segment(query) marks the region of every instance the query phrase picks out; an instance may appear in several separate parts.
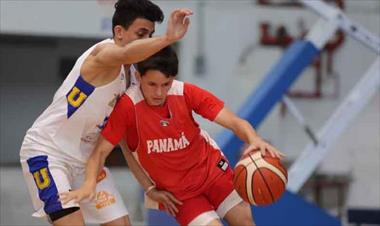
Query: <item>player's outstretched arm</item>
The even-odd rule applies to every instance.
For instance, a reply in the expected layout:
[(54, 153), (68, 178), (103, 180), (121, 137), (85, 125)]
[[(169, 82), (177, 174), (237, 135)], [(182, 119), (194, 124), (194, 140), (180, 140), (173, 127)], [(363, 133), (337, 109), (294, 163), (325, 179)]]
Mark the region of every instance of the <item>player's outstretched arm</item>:
[(157, 190), (154, 184), (151, 180), (146, 174), (134, 157), (124, 141), (120, 141), (120, 147), (122, 148), (123, 154), (128, 164), (129, 168), (137, 180), (144, 189), (147, 196), (153, 200), (160, 203), (164, 205), (166, 211), (170, 214), (174, 216), (178, 213), (178, 209), (175, 205), (182, 205), (182, 202), (177, 199), (169, 192), (162, 190)]
[(60, 199), (64, 204), (72, 200), (76, 202), (80, 202), (84, 199), (88, 199), (92, 200), (95, 196), (96, 192), (96, 181), (99, 171), (103, 168), (106, 158), (114, 148), (114, 145), (107, 140), (100, 136), (97, 144), (94, 150), (90, 156), (87, 162), (86, 167), (86, 172), (85, 181), (79, 189), (67, 192), (60, 193)]
[(136, 63), (145, 59), (157, 52), (163, 48), (175, 42), (184, 37), (188, 29), (190, 23), (188, 17), (194, 13), (189, 9), (183, 8), (181, 9), (177, 9), (172, 12), (168, 20), (167, 29), (165, 34), (161, 36), (143, 39), (136, 40), (122, 47), (114, 44), (105, 44), (94, 51), (96, 58), (95, 60), (99, 63), (108, 66), (117, 66), (125, 64), (131, 64)]
[(239, 117), (226, 107), (224, 107), (217, 115), (214, 121), (220, 125), (233, 131), (238, 137), (249, 145), (245, 152), (248, 152), (254, 150), (260, 150), (263, 156), (268, 152), (271, 156), (276, 157), (282, 158), (284, 155), (279, 151), (260, 137), (255, 131), (249, 122)]

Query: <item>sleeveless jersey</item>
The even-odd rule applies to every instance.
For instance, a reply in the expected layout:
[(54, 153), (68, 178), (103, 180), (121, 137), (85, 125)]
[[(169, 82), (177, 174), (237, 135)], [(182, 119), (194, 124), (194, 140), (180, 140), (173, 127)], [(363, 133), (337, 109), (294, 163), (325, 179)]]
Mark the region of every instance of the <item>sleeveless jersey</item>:
[(199, 194), (223, 173), (221, 169), (217, 167), (219, 162), (224, 158), (215, 141), (211, 139), (206, 132), (201, 130), (196, 122), (194, 121), (186, 103), (183, 91), (185, 83), (174, 80), (171, 88), (166, 99), (170, 114), (170, 118), (164, 118), (152, 110), (150, 106), (145, 102), (139, 86), (131, 86), (126, 93), (134, 104), (135, 110), (137, 130), (139, 141), (136, 151), (139, 162), (155, 183), (158, 188), (166, 189), (171, 192), (178, 198), (182, 200)]
[[(27, 132), (22, 146), (20, 155), (30, 156), (37, 154), (32, 152), (38, 152), (58, 157), (69, 160), (73, 164), (77, 163), (81, 165), (85, 163), (94, 148), (98, 137), (101, 130), (104, 126), (119, 96), (125, 92), (127, 86), (129, 77), (125, 75), (124, 69), (121, 65), (119, 76), (111, 82), (105, 85), (99, 87), (95, 87), (85, 81), (80, 74), (80, 70), (84, 61), (93, 50), (96, 45), (90, 48), (79, 57), (70, 73), (55, 94), (52, 102), (38, 118)], [(112, 43), (113, 39), (107, 39), (99, 43)]]

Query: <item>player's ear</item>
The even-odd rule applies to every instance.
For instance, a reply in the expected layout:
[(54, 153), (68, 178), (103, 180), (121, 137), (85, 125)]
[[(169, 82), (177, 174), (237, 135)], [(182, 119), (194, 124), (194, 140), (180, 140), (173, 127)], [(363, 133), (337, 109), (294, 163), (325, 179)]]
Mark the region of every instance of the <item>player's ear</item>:
[(114, 31), (115, 39), (122, 40), (123, 31), (123, 27), (121, 25), (117, 25), (114, 27)]

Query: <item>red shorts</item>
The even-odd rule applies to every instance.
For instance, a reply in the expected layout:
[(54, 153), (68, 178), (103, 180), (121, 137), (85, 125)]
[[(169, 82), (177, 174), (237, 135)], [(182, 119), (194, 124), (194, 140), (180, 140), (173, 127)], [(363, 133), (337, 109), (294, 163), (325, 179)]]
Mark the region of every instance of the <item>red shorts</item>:
[(226, 213), (233, 207), (240, 203), (242, 200), (234, 189), (233, 182), (233, 172), (230, 168), (213, 183), (208, 187), (199, 195), (185, 200), (180, 200), (184, 203), (181, 205), (176, 205), (179, 211), (176, 215), (177, 222), (181, 225), (189, 225), (189, 223), (196, 225), (205, 224), (211, 221), (209, 219), (214, 219), (223, 218)]

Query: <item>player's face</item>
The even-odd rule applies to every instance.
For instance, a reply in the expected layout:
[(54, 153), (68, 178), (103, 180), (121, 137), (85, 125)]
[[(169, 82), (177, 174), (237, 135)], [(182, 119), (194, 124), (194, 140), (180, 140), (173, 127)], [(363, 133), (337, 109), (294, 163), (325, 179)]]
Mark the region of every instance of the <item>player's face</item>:
[(141, 90), (148, 105), (155, 106), (161, 106), (165, 103), (167, 95), (168, 92), (171, 87), (174, 78), (173, 76), (167, 77), (166, 76), (166, 75), (159, 71), (155, 70), (150, 70), (145, 73), (145, 75), (141, 76), (138, 75), (137, 77), (140, 81), (140, 84)]
[(152, 36), (154, 32), (155, 28), (155, 24), (149, 20), (141, 18), (137, 18), (128, 28), (129, 29), (124, 29), (124, 28), (120, 26), (121, 32), (120, 30), (120, 34), (121, 42), (123, 46), (135, 40), (148, 38)]

